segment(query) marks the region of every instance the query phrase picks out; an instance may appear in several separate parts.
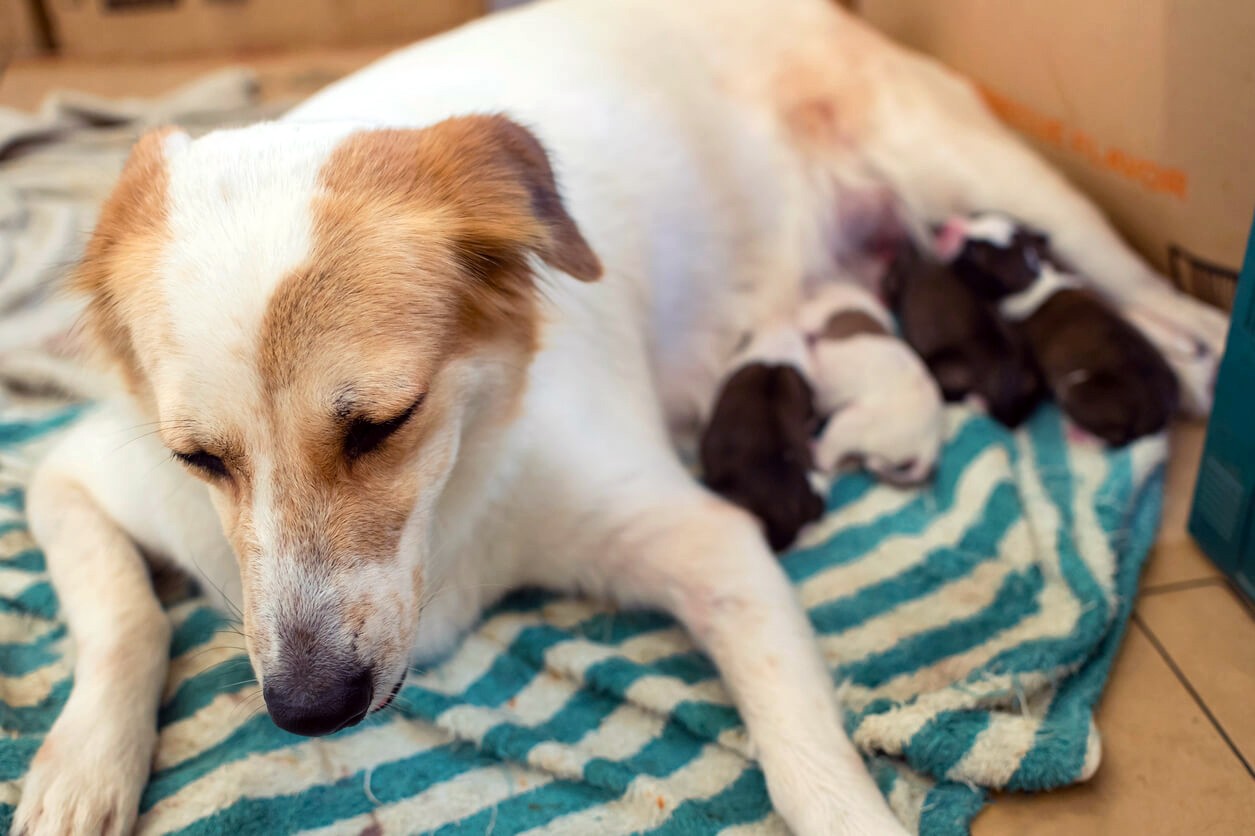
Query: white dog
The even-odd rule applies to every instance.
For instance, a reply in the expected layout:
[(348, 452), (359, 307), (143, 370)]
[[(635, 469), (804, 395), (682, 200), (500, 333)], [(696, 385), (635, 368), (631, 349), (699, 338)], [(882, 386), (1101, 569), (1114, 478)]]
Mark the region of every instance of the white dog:
[(903, 485), (919, 484), (932, 473), (941, 445), (943, 429), (943, 401), (939, 387), (920, 358), (905, 342), (893, 335), (892, 317), (875, 296), (855, 283), (826, 284), (798, 310), (798, 325), (810, 346), (810, 375), (819, 415), (830, 417), (815, 447), (815, 463), (822, 472), (830, 475), (851, 457), (882, 481)]
[(89, 328), (116, 372), (116, 396), (83, 421), (39, 468), (28, 491), (29, 514), (78, 649), (73, 692), (29, 769), (13, 827), (29, 834), (127, 831), (149, 768), (171, 630), (151, 588), (143, 555), (158, 555), (206, 576), (204, 586), (241, 606), (249, 655), (276, 724), (308, 735), (332, 731), (385, 704), (413, 658), (448, 648), (507, 584), (542, 584), (674, 612), (718, 666), (750, 731), (775, 807), (797, 833), (891, 833), (901, 830), (842, 730), (832, 685), (801, 607), (751, 517), (705, 492), (678, 462), (669, 434), (699, 415), (740, 335), (797, 307), (803, 282), (857, 249), (888, 218), (923, 235), (928, 223), (978, 207), (999, 207), (1050, 233), (1059, 252), (1123, 306), (1154, 312), (1196, 402), (1204, 401), (1225, 332), (1222, 316), (1175, 294), (1121, 242), (1092, 206), (999, 126), (969, 87), (935, 64), (894, 47), (826, 0), (551, 0), (485, 20), (400, 52), (331, 87), (280, 121), (191, 139), (174, 129), (141, 140), (104, 209), (76, 284), (89, 296)]

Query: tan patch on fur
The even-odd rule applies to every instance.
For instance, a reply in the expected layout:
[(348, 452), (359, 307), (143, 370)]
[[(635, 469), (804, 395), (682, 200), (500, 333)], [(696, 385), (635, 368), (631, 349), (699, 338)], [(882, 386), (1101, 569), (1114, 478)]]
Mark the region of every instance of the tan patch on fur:
[[(779, 114), (787, 132), (802, 149), (821, 156), (853, 146), (869, 127), (872, 103), (869, 91), (877, 86), (870, 76), (865, 54), (847, 38), (834, 36), (831, 47), (815, 52), (815, 45), (823, 41), (811, 41), (808, 49), (790, 57), (789, 61), (773, 76), (767, 89), (773, 109)], [(833, 60), (830, 48), (840, 48), (841, 60)]]
[(113, 190), (102, 207), (98, 221), (83, 258), (73, 278), (71, 288), (90, 297), (84, 322), (89, 339), (107, 361), (116, 367), (131, 392), (143, 401), (152, 404), (152, 394), (140, 363), (131, 324), (136, 310), (151, 318), (161, 317), (149, 291), (160, 252), (168, 234), (167, 224), (168, 174), (162, 145), (176, 129), (163, 127), (145, 134), (135, 145)]
[(818, 98), (805, 100), (787, 108), (784, 114), (785, 123), (791, 133), (806, 144), (827, 145), (835, 145), (841, 141), (840, 127), (835, 102), (827, 99)]
[(348, 630), (354, 634), (360, 632), (368, 619), (374, 612), (373, 602), (359, 600), (346, 603), (343, 609), (343, 622)]
[[(561, 204), (544, 149), (524, 129), (501, 117), (452, 118), (427, 129), (366, 131), (346, 139), (323, 166), (321, 194), (313, 206), (314, 247), (308, 263), (279, 284), (263, 319), (258, 364), (268, 423), (275, 428), (276, 516), (293, 554), (323, 561), (389, 558), (419, 494), (411, 459), (456, 405), (438, 388), (440, 371), (456, 358), (481, 350), (506, 354), (517, 371), (512, 402), (521, 395), (526, 368), (539, 343), (540, 314), (530, 262), (532, 255), (583, 281), (598, 278), (601, 266)], [(381, 423), (398, 415), (425, 393), (424, 405), (381, 449), (350, 463), (344, 456), (344, 435), (356, 417)]]
[(825, 340), (842, 340), (861, 335), (887, 335), (889, 332), (882, 322), (864, 311), (847, 310), (833, 314), (827, 321), (823, 329), (818, 335), (818, 339)]
[[(428, 362), (487, 341), (505, 341), (527, 351), (535, 349), (539, 317), (528, 259), (532, 253), (577, 278), (590, 281), (600, 276), (601, 265), (562, 206), (544, 150), (524, 129), (501, 117), (476, 116), (450, 119), (426, 129), (367, 131), (346, 139), (323, 167), (323, 195), (313, 208), (316, 245), (308, 267), (285, 280), (272, 300), (262, 332), (262, 377), (284, 387), (313, 351), (324, 350), (328, 334), (355, 331), (358, 339), (409, 332), (428, 342), (423, 358)], [(370, 351), (372, 343), (354, 342), (360, 351)]]

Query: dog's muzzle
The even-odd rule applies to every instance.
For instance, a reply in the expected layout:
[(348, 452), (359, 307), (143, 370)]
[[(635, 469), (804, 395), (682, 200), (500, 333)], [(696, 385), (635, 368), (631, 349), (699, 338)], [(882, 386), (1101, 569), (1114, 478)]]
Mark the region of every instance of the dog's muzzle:
[(363, 668), (343, 676), (319, 677), (319, 681), (300, 681), (290, 677), (267, 678), (263, 690), (264, 699), (271, 718), (278, 727), (293, 733), (308, 736), (318, 736), (330, 734), (360, 722), (367, 714), (373, 701), (373, 678), (371, 669)]

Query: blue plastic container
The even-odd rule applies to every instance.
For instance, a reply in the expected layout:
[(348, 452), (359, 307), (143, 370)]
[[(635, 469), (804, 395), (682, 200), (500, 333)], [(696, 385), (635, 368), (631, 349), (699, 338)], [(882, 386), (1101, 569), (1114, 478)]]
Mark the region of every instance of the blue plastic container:
[(1255, 229), (1253, 225), (1237, 290), (1225, 354), (1221, 365), (1188, 527), (1190, 532), (1203, 550), (1236, 584), (1248, 598), (1255, 601)]

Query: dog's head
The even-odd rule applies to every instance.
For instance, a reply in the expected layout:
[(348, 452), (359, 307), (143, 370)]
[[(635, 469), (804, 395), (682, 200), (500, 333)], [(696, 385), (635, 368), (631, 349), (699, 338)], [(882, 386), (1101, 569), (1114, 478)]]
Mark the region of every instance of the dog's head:
[[(933, 405), (913, 410), (910, 414), (880, 415), (879, 420), (865, 421), (865, 431), (859, 435), (860, 465), (880, 481), (902, 487), (909, 487), (926, 483), (934, 473), (942, 442), (941, 403), (939, 393)], [(857, 405), (849, 409), (862, 409)]]
[(518, 406), (541, 327), (534, 283), (539, 262), (583, 281), (598, 278), (601, 265), (561, 203), (545, 151), (528, 131), (501, 116), (453, 118), (422, 130), (368, 130), (350, 126), (269, 124), (193, 139), (169, 129), (140, 140), (102, 214), (77, 280), (89, 298), (87, 323), (175, 458), (208, 486), (242, 573), (244, 634), (271, 713), (280, 727), (318, 735), (351, 724), (388, 701), (404, 676), (428, 581), (435, 510), (466, 440), (478, 431), (490, 437)]
[(1027, 289), (1040, 275), (1043, 267), (1052, 261), (1048, 237), (1039, 231), (1027, 226), (1004, 214), (989, 212), (949, 220), (941, 229), (937, 238), (937, 253), (946, 261), (951, 262), (956, 273), (976, 291), (987, 298), (997, 299)]

